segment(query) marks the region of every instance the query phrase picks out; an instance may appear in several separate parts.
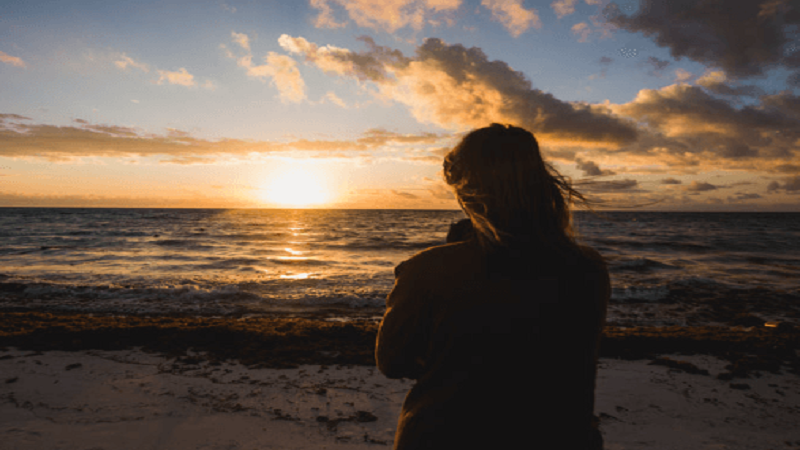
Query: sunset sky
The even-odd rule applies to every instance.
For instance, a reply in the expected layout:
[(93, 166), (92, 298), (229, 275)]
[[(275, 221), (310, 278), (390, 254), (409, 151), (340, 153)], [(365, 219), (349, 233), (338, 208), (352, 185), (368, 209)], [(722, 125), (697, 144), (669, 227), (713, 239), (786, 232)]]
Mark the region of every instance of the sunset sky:
[(496, 122), (526, 127), (536, 135), (545, 158), (572, 181), (593, 180), (583, 191), (614, 205), (657, 202), (643, 209), (702, 211), (800, 211), (800, 2), (796, 0), (718, 0), (701, 2), (669, 0), (439, 0), (155, 1), (115, 2), (11, 0), (0, 4), (0, 206), (279, 208), (304, 207), (458, 209), (458, 205), (441, 177), (442, 156), (469, 130)]

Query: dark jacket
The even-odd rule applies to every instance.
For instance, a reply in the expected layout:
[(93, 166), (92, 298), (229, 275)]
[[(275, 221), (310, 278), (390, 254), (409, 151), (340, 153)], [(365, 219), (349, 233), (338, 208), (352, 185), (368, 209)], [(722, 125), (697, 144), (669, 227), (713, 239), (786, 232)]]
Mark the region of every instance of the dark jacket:
[(601, 256), (592, 249), (559, 258), (545, 257), (515, 265), (522, 271), (513, 276), (497, 270), (473, 240), (426, 249), (395, 268), (396, 283), (387, 300), (387, 308), (378, 333), (375, 354), (378, 369), (389, 378), (408, 378), (417, 380), (404, 401), (395, 437), (394, 449), (480, 449), (499, 448), (602, 449), (602, 440), (593, 417), (597, 354), (610, 291), (609, 274)]

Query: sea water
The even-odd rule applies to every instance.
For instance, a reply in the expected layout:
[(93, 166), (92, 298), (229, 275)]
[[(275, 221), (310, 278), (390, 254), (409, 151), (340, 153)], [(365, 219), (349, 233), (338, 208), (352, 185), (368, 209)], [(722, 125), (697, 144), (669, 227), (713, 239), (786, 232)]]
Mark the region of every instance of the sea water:
[[(0, 308), (123, 314), (157, 314), (170, 313), (231, 316), (273, 314), (322, 317), (331, 320), (377, 320), (383, 315), (385, 300), (394, 283), (393, 267), (417, 252), (443, 243), (450, 224), (465, 217), (462, 211), (403, 210), (275, 210), (16, 208), (0, 208)], [(766, 213), (576, 212), (573, 218), (580, 242), (597, 249), (608, 261), (613, 290), (607, 321), (625, 325), (689, 325), (716, 324), (720, 319), (709, 312), (710, 305), (726, 305), (766, 320), (800, 323), (800, 213)]]

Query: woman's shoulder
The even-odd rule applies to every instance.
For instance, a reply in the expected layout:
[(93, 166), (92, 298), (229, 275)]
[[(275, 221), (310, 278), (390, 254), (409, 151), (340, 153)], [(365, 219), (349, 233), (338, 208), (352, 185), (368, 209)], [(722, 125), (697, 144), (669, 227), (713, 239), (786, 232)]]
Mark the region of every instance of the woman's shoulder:
[(595, 249), (591, 247), (584, 245), (576, 245), (580, 251), (581, 255), (589, 262), (601, 267), (604, 269), (608, 266), (607, 265), (605, 258)]
[(458, 268), (473, 261), (479, 256), (477, 244), (472, 241), (465, 241), (445, 244), (428, 248), (415, 254), (395, 267), (395, 275), (398, 276), (402, 273), (411, 273), (422, 274), (436, 272), (443, 270)]

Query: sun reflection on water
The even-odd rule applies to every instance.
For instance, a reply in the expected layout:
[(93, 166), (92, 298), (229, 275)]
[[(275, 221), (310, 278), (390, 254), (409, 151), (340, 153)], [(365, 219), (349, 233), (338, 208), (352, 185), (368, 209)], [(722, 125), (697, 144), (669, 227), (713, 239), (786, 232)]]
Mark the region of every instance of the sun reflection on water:
[(299, 280), (303, 279), (307, 279), (310, 277), (311, 273), (298, 273), (296, 274), (284, 275), (280, 275), (281, 280), (282, 279), (295, 279)]

